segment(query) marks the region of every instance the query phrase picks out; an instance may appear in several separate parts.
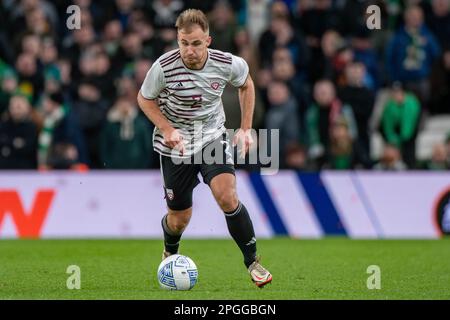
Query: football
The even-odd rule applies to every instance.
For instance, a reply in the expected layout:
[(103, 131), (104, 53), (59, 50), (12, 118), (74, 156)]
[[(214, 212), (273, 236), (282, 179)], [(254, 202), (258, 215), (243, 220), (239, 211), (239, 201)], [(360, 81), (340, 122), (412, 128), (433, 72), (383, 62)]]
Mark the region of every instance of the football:
[(192, 289), (197, 282), (198, 276), (198, 271), (196, 266), (192, 259), (186, 256), (178, 254), (175, 254), (168, 257), (161, 262), (158, 268), (157, 277), (161, 288), (168, 290), (188, 290)]

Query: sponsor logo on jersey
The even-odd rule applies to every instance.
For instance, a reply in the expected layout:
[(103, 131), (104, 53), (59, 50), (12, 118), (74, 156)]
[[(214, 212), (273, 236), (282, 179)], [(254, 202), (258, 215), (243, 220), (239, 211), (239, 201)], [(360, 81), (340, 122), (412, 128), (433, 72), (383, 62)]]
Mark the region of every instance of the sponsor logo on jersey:
[(211, 88), (215, 90), (216, 90), (220, 87), (220, 83), (218, 82), (212, 82), (211, 84)]

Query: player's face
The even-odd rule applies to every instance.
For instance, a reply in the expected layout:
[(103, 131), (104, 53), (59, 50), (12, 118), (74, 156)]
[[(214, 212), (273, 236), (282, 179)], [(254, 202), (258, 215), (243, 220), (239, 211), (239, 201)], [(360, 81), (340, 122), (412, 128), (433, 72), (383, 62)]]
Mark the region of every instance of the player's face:
[(181, 56), (183, 60), (188, 67), (197, 68), (202, 66), (207, 56), (207, 49), (211, 42), (211, 37), (200, 28), (200, 26), (194, 26), (189, 31), (182, 29), (178, 31), (178, 44), (180, 48)]

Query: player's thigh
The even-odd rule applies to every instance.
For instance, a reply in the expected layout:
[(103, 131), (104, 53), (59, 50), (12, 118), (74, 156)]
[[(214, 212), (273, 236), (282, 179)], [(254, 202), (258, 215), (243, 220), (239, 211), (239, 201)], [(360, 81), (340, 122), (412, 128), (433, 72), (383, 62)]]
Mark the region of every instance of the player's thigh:
[(221, 208), (226, 211), (229, 207), (234, 205), (237, 199), (236, 191), (236, 187), (235, 170), (233, 164), (202, 164), (200, 171), (203, 177), (204, 182), (208, 184), (216, 200)]
[(209, 184), (210, 188), (214, 195), (221, 193), (222, 191), (227, 189), (235, 191), (236, 189), (236, 179), (234, 174), (228, 173), (220, 173), (212, 178)]
[(235, 181), (233, 180), (235, 172), (232, 156), (230, 152), (230, 143), (228, 137), (229, 136), (225, 133), (212, 142), (202, 150), (203, 154), (203, 161), (200, 167), (200, 172), (203, 178), (204, 183), (210, 186), (212, 179), (221, 174), (228, 173), (232, 175), (233, 177), (224, 178), (223, 183), (229, 183)]
[(164, 181), (164, 192), (167, 205), (170, 210), (179, 211), (187, 210), (192, 207), (192, 196), (193, 190), (199, 182), (197, 175), (198, 175), (198, 168), (193, 164), (189, 164), (174, 162), (170, 157), (160, 156), (161, 173)]
[(213, 161), (204, 161), (200, 166), (200, 170), (204, 182), (209, 185), (215, 198), (222, 210), (226, 211), (233, 210), (237, 202), (235, 174), (235, 170), (229, 148), (229, 142), (227, 134), (225, 133), (214, 141), (204, 149), (204, 153), (210, 154), (210, 150), (213, 157)]

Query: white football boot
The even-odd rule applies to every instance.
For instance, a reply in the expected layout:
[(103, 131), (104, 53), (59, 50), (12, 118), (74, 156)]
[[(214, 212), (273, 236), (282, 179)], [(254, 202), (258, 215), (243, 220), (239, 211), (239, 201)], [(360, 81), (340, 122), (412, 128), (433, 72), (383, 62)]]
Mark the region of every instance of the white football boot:
[(257, 257), (256, 259), (248, 268), (249, 273), (252, 280), (258, 288), (263, 288), (266, 284), (271, 283), (272, 279), (272, 276), (270, 272), (266, 269), (259, 263), (261, 257)]

